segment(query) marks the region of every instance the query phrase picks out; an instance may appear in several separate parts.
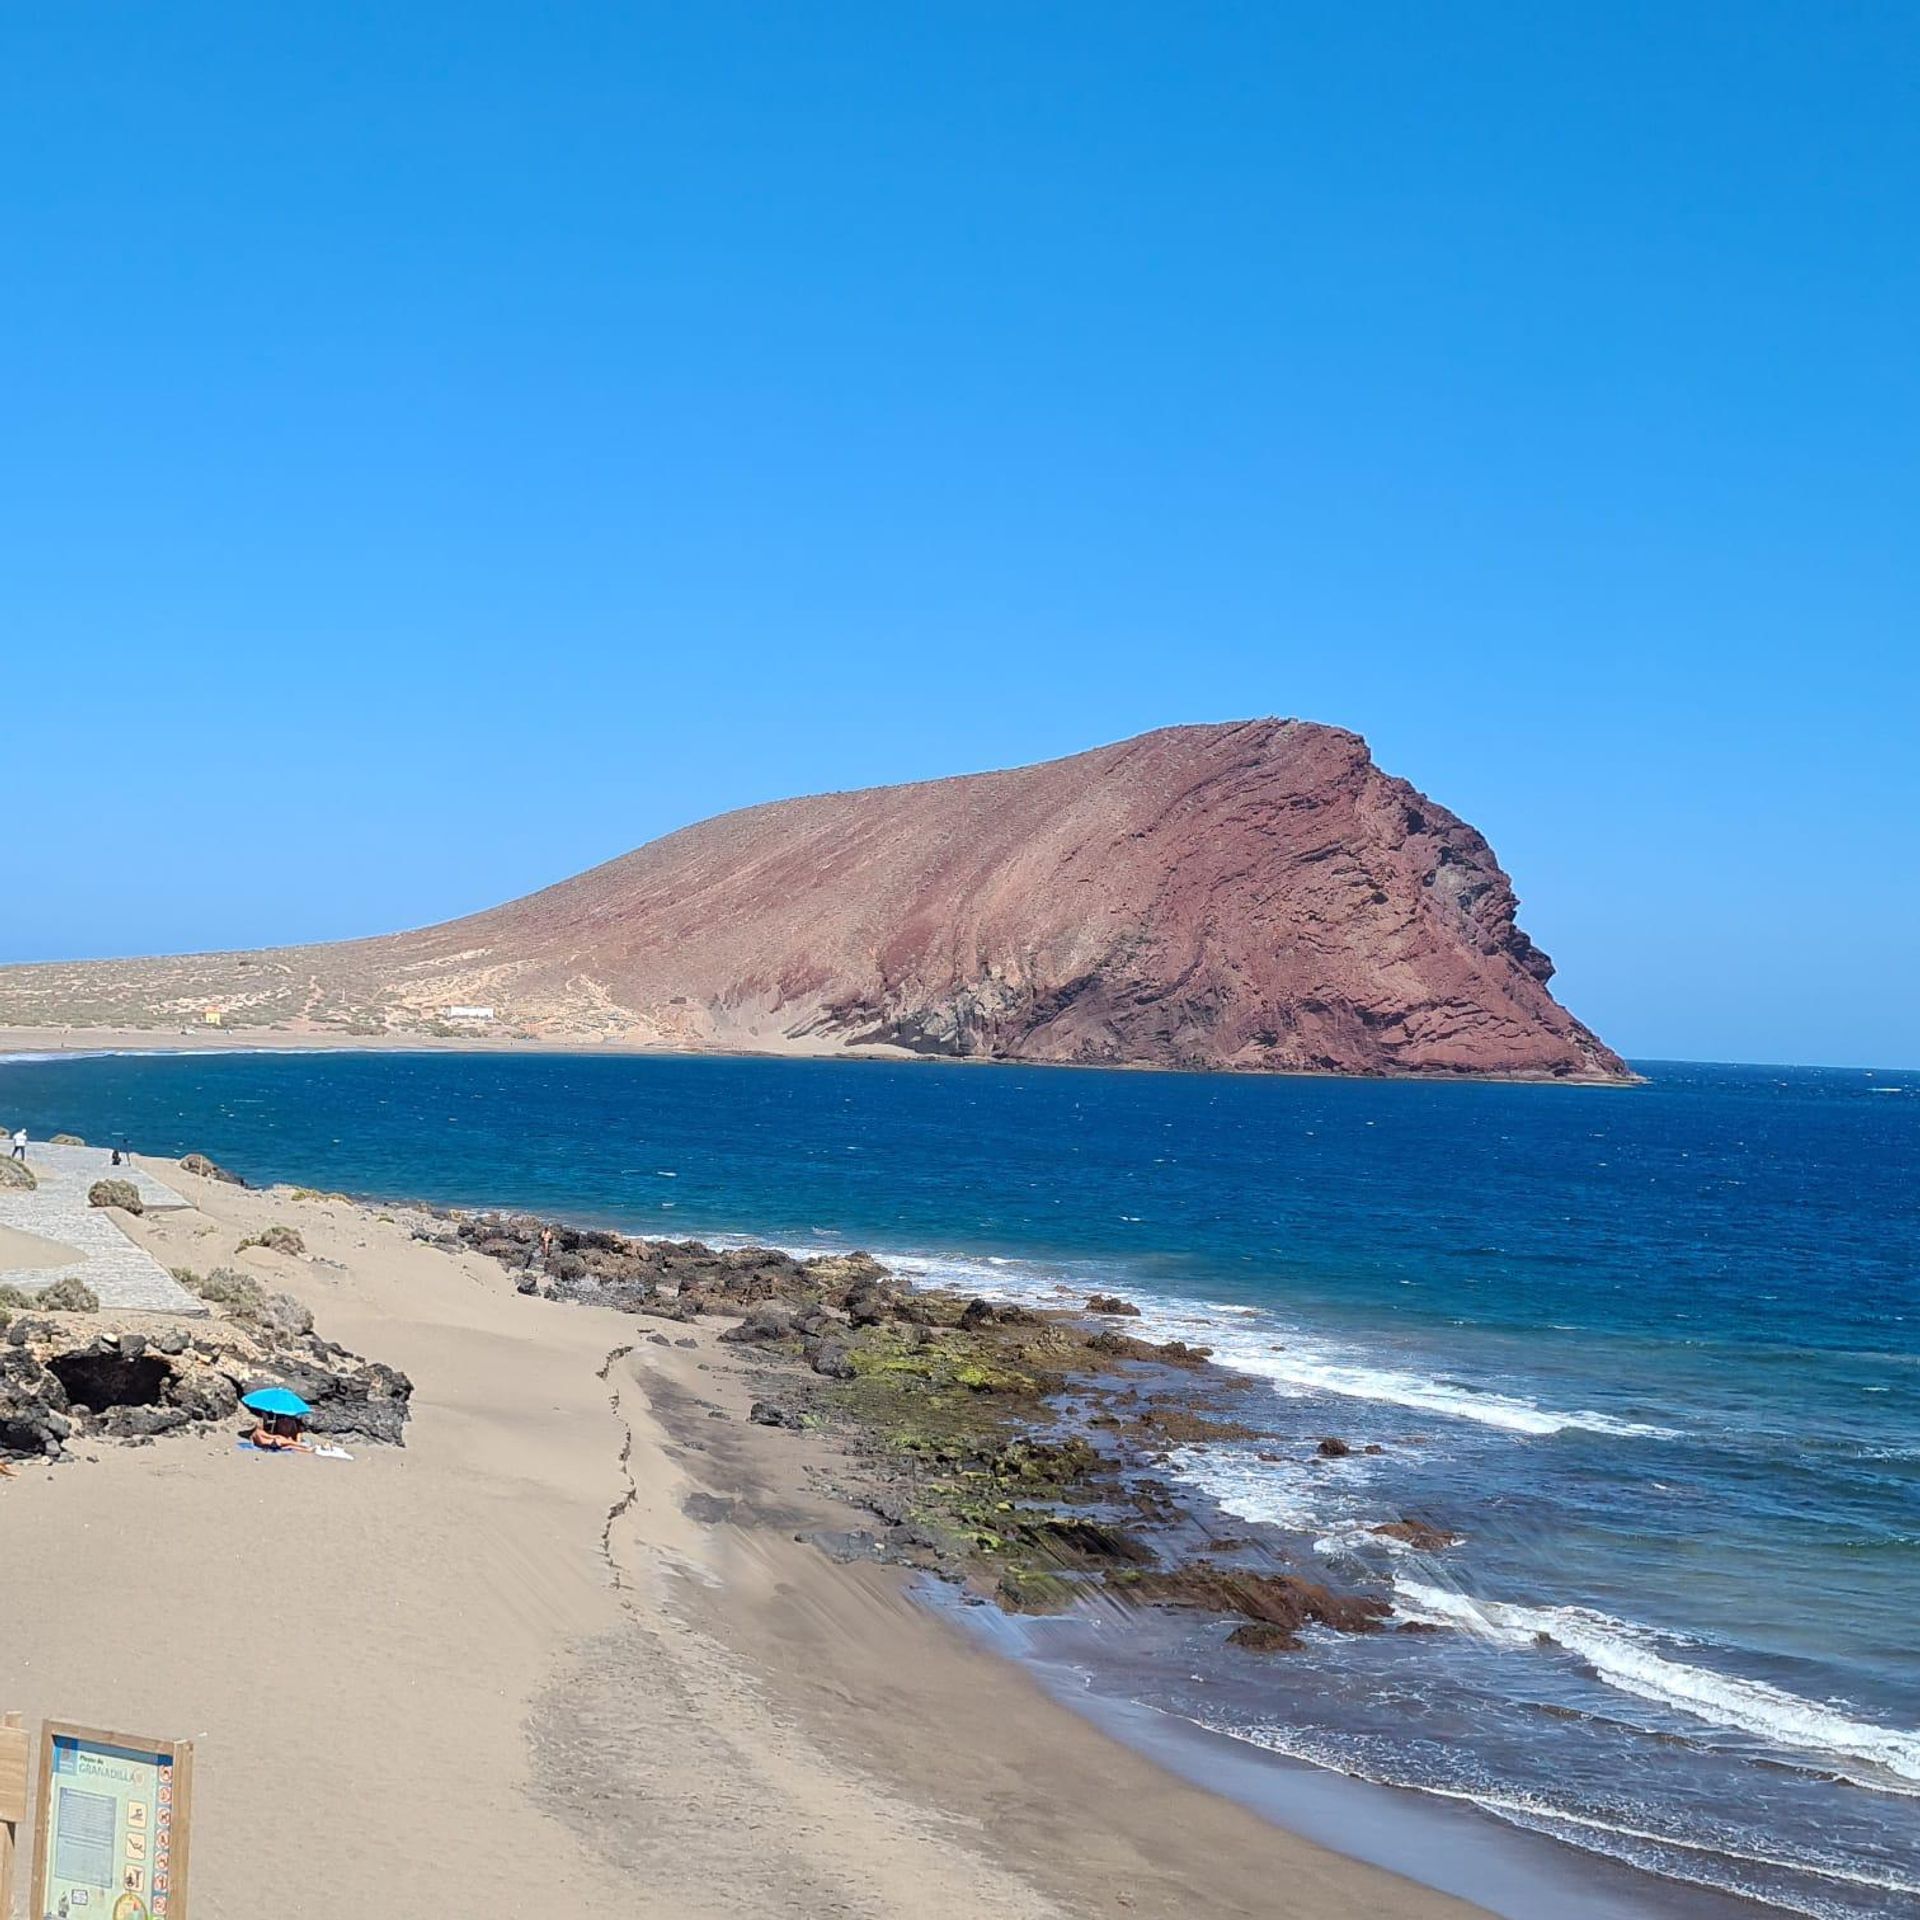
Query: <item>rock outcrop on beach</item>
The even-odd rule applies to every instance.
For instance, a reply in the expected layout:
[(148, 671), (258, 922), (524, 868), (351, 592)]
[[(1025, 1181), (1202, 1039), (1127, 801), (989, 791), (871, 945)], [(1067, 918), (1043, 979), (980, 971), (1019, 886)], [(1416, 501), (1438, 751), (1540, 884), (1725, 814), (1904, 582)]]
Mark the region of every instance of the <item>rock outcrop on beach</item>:
[(1033, 1062), (1356, 1073), (1493, 1074), (1585, 1079), (1624, 1078), (1624, 1063), (1549, 994), (1553, 966), (1517, 925), (1515, 892), (1481, 834), (1402, 780), (1380, 771), (1357, 734), (1296, 720), (1172, 728), (1031, 767), (775, 803), (713, 818), (513, 904), (418, 932), (327, 946), (184, 959), (0, 969), (0, 1025), (200, 1023), (211, 1010), (226, 1026), (367, 1033), (480, 1032), (664, 1046), (822, 1051), (884, 1046), (921, 1054)]
[(98, 1312), (98, 1301), (63, 1300), (50, 1287), (19, 1313), (0, 1305), (0, 1457), (61, 1457), (74, 1438), (140, 1440), (248, 1417), (241, 1411), (241, 1395), (269, 1385), (289, 1387), (309, 1402), (308, 1430), (318, 1436), (402, 1445), (412, 1388), (407, 1376), (378, 1362), (366, 1361), (313, 1332), (312, 1316), (288, 1295), (268, 1293), (246, 1275), (220, 1270), (192, 1286), (218, 1310), (190, 1326)]

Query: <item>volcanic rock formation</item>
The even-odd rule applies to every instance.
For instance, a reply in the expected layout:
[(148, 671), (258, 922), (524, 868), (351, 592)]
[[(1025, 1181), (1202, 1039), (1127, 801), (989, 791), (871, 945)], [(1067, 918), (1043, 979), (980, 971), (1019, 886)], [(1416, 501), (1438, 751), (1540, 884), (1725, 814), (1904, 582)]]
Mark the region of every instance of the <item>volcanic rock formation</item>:
[(405, 1033), (439, 1030), (484, 1008), (492, 1031), (546, 1039), (590, 1038), (666, 1046), (825, 1051), (883, 1045), (923, 1054), (1037, 1062), (1301, 1071), (1624, 1078), (1624, 1063), (1549, 995), (1552, 965), (1516, 925), (1513, 887), (1479, 832), (1377, 766), (1358, 735), (1309, 722), (1267, 720), (1172, 729), (1026, 768), (780, 802), (715, 817), (510, 905), (410, 934), (264, 953), (0, 970), (0, 1025), (198, 1021), (213, 1006), (228, 1026)]

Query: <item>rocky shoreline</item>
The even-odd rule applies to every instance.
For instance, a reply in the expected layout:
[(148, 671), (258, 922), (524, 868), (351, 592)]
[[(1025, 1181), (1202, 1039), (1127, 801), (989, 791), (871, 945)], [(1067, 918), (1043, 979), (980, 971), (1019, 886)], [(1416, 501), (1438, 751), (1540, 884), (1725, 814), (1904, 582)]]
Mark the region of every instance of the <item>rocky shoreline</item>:
[[(1208, 1348), (1142, 1340), (1119, 1326), (1138, 1311), (1121, 1297), (1093, 1294), (1081, 1310), (1036, 1309), (945, 1289), (914, 1289), (865, 1252), (801, 1259), (777, 1249), (646, 1239), (519, 1214), (437, 1212), (415, 1238), (497, 1260), (524, 1294), (615, 1309), (671, 1324), (724, 1315), (735, 1322), (721, 1336), (753, 1369), (758, 1390), (749, 1418), (764, 1427), (830, 1431), (839, 1444), (843, 1495), (876, 1524), (815, 1542), (836, 1557), (887, 1560), (953, 1582), (1011, 1612), (1044, 1613), (1090, 1604), (1194, 1608), (1231, 1622), (1230, 1644), (1257, 1654), (1294, 1650), (1310, 1628), (1342, 1633), (1421, 1630), (1395, 1621), (1385, 1587), (1338, 1586), (1274, 1532), (1211, 1513), (1168, 1472), (1173, 1449), (1264, 1437), (1232, 1415), (1245, 1383), (1212, 1364)], [(1424, 1518), (1407, 1516), (1376, 1529), (1384, 1538), (1438, 1552), (1457, 1537)], [(1301, 1470), (1350, 1451), (1337, 1435), (1318, 1435), (1300, 1449)], [(675, 1338), (664, 1326), (646, 1337), (663, 1346)]]
[[(757, 1384), (749, 1419), (762, 1427), (831, 1432), (840, 1462), (839, 1494), (874, 1522), (816, 1542), (836, 1558), (890, 1562), (954, 1583), (1012, 1613), (1051, 1613), (1089, 1604), (1193, 1608), (1230, 1622), (1229, 1644), (1258, 1654), (1295, 1650), (1309, 1628), (1347, 1634), (1428, 1629), (1395, 1620), (1386, 1587), (1329, 1584), (1322, 1567), (1273, 1529), (1233, 1521), (1180, 1485), (1170, 1470), (1173, 1450), (1272, 1437), (1234, 1417), (1245, 1383), (1212, 1364), (1207, 1347), (1144, 1340), (1123, 1329), (1139, 1310), (1121, 1296), (1093, 1293), (1078, 1310), (1036, 1308), (941, 1288), (915, 1288), (864, 1251), (802, 1259), (775, 1248), (645, 1238), (521, 1214), (419, 1210), (414, 1240), (498, 1262), (522, 1293), (653, 1320), (652, 1343), (675, 1344), (668, 1326), (716, 1317)], [(300, 1302), (229, 1266), (174, 1275), (207, 1304), (207, 1319), (189, 1329), (55, 1299), (0, 1301), (0, 1458), (59, 1460), (79, 1440), (139, 1441), (234, 1420), (241, 1396), (263, 1385), (287, 1385), (311, 1403), (316, 1434), (401, 1446), (412, 1386), (404, 1374), (325, 1339)], [(1438, 1553), (1458, 1537), (1424, 1517), (1406, 1516), (1373, 1529), (1386, 1540)], [(1260, 1458), (1306, 1471), (1351, 1449), (1326, 1433)], [(298, 1255), (298, 1234), (276, 1225), (247, 1243)], [(198, 1158), (183, 1164), (216, 1180), (233, 1178)]]

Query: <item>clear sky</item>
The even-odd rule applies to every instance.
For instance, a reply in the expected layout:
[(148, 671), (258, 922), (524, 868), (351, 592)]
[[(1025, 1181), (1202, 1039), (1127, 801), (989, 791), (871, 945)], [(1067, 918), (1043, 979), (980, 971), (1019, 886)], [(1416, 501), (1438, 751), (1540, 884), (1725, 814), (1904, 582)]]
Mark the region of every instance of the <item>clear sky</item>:
[(230, 4), (19, 1), (0, 17), (0, 960), (242, 945), (377, 932), (492, 904), (728, 806), (1052, 756), (1168, 722), (1283, 713), (1337, 722), (1492, 838), (1571, 1005), (1629, 1054), (1905, 1065), (1920, 1051), (1920, 16), (1909, 4), (1235, 5)]

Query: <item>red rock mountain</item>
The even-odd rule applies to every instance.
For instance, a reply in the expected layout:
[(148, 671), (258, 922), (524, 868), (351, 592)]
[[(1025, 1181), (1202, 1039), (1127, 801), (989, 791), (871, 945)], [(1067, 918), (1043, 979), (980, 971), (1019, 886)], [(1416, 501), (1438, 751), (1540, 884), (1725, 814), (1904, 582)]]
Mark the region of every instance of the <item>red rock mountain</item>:
[(1622, 1078), (1624, 1063), (1550, 996), (1551, 964), (1515, 924), (1515, 893), (1482, 835), (1374, 763), (1359, 736), (1320, 724), (1268, 720), (1167, 729), (1034, 767), (775, 803), (715, 817), (510, 905), (412, 934), (252, 955), (0, 971), (0, 1023), (46, 1024), (87, 1005), (95, 1018), (194, 1019), (210, 1004), (231, 1024), (417, 1030), (443, 1023), (451, 1006), (485, 1006), (509, 1032), (672, 1045), (823, 1050), (885, 1043), (919, 1053), (1011, 1060), (1206, 1068)]

